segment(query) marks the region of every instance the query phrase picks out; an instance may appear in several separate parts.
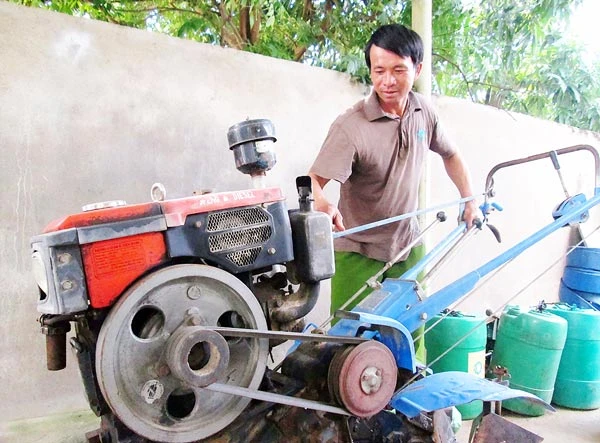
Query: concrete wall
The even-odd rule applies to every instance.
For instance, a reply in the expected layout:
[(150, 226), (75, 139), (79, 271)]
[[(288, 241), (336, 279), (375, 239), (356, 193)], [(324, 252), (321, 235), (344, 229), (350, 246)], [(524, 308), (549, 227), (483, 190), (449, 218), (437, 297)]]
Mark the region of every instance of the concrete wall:
[[(0, 420), (5, 421), (86, 407), (72, 358), (63, 372), (46, 372), (44, 342), (36, 323), (36, 290), (30, 270), (29, 237), (40, 232), (49, 221), (80, 209), (83, 204), (115, 199), (136, 203), (148, 201), (151, 183), (164, 182), (170, 197), (182, 197), (200, 189), (230, 190), (250, 187), (250, 180), (235, 170), (231, 153), (227, 149), (226, 133), (229, 126), (247, 118), (270, 118), (276, 126), (279, 163), (268, 180), (281, 185), (295, 207), (294, 178), (307, 170), (335, 116), (364, 95), (366, 88), (352, 84), (345, 75), (293, 63), (0, 2), (0, 186), (4, 193), (0, 227), (0, 317)], [(437, 98), (436, 103), (451, 135), (457, 140), (471, 166), (476, 190), (481, 191), (487, 171), (498, 162), (579, 143), (600, 144), (599, 135), (450, 98)], [(497, 180), (498, 199), (507, 209), (494, 217), (508, 245), (550, 219), (551, 208), (563, 198), (552, 166), (521, 169), (520, 174), (504, 173)], [(520, 281), (528, 281), (565, 249), (567, 234), (546, 239), (462, 306), (470, 311), (499, 306), (519, 289)], [(486, 231), (481, 233), (430, 287), (437, 288), (502, 250)], [(430, 204), (456, 200), (456, 192), (445, 175), (438, 158), (431, 157)], [(518, 301), (529, 303), (541, 298), (556, 299), (556, 286), (562, 270), (559, 265)], [(576, 170), (566, 178), (573, 188), (589, 185), (592, 168), (587, 158), (580, 157), (562, 168)], [(327, 296), (325, 291), (314, 318), (326, 316)], [(444, 232), (429, 237), (433, 244)]]

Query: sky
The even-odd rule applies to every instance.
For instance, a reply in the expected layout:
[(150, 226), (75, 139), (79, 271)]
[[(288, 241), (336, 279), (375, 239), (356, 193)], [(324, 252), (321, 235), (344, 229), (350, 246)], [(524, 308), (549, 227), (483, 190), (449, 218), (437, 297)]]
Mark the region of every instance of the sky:
[(570, 22), (569, 32), (572, 37), (584, 44), (587, 50), (587, 54), (591, 59), (600, 60), (600, 27), (598, 21), (598, 17), (600, 17), (600, 1), (596, 0), (584, 0), (580, 6), (576, 9), (571, 17)]

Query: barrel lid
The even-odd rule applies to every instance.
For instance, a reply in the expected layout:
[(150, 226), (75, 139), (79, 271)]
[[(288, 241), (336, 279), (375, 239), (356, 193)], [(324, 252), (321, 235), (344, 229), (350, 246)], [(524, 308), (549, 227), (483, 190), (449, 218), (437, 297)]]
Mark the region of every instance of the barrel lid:
[(460, 311), (447, 311), (447, 310), (433, 317), (427, 324), (432, 324), (438, 322), (443, 318), (443, 321), (451, 322), (464, 323), (479, 323), (484, 321), (487, 317), (484, 315), (471, 314)]
[(500, 318), (499, 327), (499, 333), (501, 333), (519, 340), (526, 336), (529, 343), (534, 344), (547, 349), (562, 349), (566, 339), (568, 324), (567, 320), (561, 316), (555, 315), (545, 310), (534, 309), (518, 306), (510, 306), (505, 310)]
[(575, 305), (564, 303), (558, 303), (548, 308), (548, 311), (567, 320), (568, 326), (567, 340), (600, 340), (600, 312), (593, 309), (581, 308)]
[(487, 335), (487, 330), (485, 322), (487, 317), (483, 315), (476, 315), (458, 311), (445, 311), (431, 318), (426, 327), (431, 329), (425, 334), (426, 340), (440, 340), (445, 342), (466, 336), (461, 343), (461, 347), (467, 347), (478, 346), (482, 341), (485, 342)]
[(573, 304), (566, 303), (557, 303), (553, 304), (546, 309), (553, 313), (572, 312), (584, 314), (600, 315), (600, 311), (598, 311), (588, 308), (583, 308)]

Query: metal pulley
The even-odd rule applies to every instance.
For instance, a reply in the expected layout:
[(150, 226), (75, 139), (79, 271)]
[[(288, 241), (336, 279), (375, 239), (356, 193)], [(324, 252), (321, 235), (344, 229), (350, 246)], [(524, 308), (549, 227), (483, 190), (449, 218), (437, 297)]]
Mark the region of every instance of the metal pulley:
[(390, 349), (381, 343), (371, 340), (362, 343), (354, 347), (349, 347), (337, 352), (330, 364), (328, 375), (328, 385), (331, 397), (344, 406), (354, 415), (360, 417), (370, 417), (381, 411), (389, 402), (396, 388), (397, 372), (396, 362)]
[(96, 350), (96, 367), (100, 389), (110, 407), (123, 423), (137, 434), (154, 441), (171, 442), (191, 442), (211, 436), (228, 426), (248, 405), (250, 398), (209, 391), (204, 387), (216, 382), (234, 387), (258, 389), (266, 367), (268, 339), (252, 337), (225, 337), (209, 328), (218, 327), (233, 327), (267, 331), (266, 321), (260, 306), (252, 292), (237, 278), (223, 270), (205, 265), (185, 264), (167, 267), (147, 276), (135, 284), (123, 295), (105, 320), (98, 338)]

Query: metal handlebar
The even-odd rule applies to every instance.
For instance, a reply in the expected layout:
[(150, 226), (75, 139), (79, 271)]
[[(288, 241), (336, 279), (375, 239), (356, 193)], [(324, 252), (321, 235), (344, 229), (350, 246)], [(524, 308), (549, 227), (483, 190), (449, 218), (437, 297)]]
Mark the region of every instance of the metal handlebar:
[(598, 187), (600, 183), (600, 157), (596, 149), (589, 145), (575, 145), (573, 146), (564, 148), (540, 154), (533, 155), (525, 158), (513, 160), (501, 163), (493, 167), (486, 178), (485, 191), (486, 198), (493, 196), (493, 188), (494, 184), (493, 175), (499, 170), (507, 167), (539, 160), (550, 157), (556, 168), (557, 160), (555, 156), (583, 150), (587, 150), (593, 155), (595, 164), (595, 184), (594, 195), (600, 191)]

